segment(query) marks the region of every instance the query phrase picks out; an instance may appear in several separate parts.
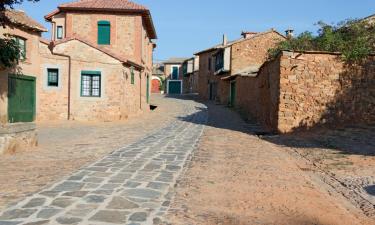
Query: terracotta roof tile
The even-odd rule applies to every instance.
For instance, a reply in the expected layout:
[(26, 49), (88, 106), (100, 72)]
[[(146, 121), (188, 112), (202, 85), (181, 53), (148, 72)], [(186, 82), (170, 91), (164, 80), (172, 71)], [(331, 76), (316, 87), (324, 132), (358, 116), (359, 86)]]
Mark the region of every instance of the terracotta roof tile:
[(20, 26), (39, 32), (47, 32), (48, 30), (42, 25), (37, 22), (33, 19), (28, 16), (25, 12), (17, 10), (6, 10), (4, 14), (5, 16), (12, 24)]
[(84, 38), (79, 37), (75, 37), (73, 38), (67, 38), (57, 41), (56, 41), (49, 43), (53, 46), (56, 46), (60, 44), (66, 43), (70, 41), (76, 40), (81, 42), (104, 53), (118, 60), (123, 63), (134, 67), (141, 70), (145, 68), (143, 66), (124, 57), (120, 55), (105, 47), (99, 47), (89, 41), (84, 39)]
[(132, 10), (148, 10), (146, 7), (127, 0), (81, 0), (79, 1), (62, 4), (58, 7), (62, 9), (65, 8), (75, 8), (75, 9), (79, 8), (100, 9), (120, 9), (125, 10), (123, 9)]
[(146, 27), (151, 39), (156, 39), (157, 37), (151, 14), (148, 8), (144, 6), (135, 3), (127, 0), (82, 0), (73, 2), (62, 4), (58, 6), (58, 9), (52, 12), (45, 16), (46, 21), (50, 21), (53, 16), (59, 13), (64, 11), (77, 10), (96, 11), (101, 12), (105, 11), (110, 12), (130, 12), (141, 13), (143, 18), (145, 22)]

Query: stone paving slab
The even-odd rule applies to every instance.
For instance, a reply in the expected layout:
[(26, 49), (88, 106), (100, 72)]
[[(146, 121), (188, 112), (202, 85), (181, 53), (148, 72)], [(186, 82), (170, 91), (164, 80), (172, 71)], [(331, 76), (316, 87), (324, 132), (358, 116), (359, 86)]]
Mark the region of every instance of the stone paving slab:
[(0, 212), (0, 225), (79, 224), (99, 225), (124, 224), (134, 225), (139, 224), (151, 224), (163, 217), (169, 206), (175, 184), (187, 161), (191, 159), (191, 154), (196, 147), (207, 120), (207, 110), (204, 105), (189, 101), (181, 101), (185, 106), (184, 114), (164, 128), (126, 147), (119, 149), (100, 160), (79, 170), (70, 176)]

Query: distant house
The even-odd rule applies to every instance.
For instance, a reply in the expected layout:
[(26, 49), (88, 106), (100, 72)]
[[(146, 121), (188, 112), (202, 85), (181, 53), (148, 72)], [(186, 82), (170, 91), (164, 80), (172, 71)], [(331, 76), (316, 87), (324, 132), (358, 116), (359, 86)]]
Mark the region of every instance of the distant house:
[(198, 86), (199, 66), (199, 56), (196, 56), (191, 58), (184, 61), (182, 65), (182, 70), (180, 70), (180, 73), (183, 78), (183, 93), (197, 93), (198, 91)]
[(182, 94), (183, 92), (183, 80), (181, 76), (180, 75), (180, 71), (182, 67), (183, 62), (187, 59), (185, 58), (171, 58), (163, 62), (164, 68), (164, 75), (166, 79), (166, 93), (169, 94)]
[(160, 93), (165, 90), (160, 89), (162, 88), (162, 81), (163, 83), (165, 79), (164, 76), (164, 65), (160, 63), (155, 63), (153, 66), (152, 78), (151, 87), (151, 92), (154, 93)]
[(254, 67), (258, 68), (266, 61), (268, 54), (268, 49), (272, 48), (277, 43), (285, 39), (285, 36), (272, 29), (268, 31), (259, 33), (255, 32), (242, 32), (242, 38), (229, 42), (225, 36), (223, 38), (223, 43), (197, 53), (194, 55), (199, 56), (200, 65), (199, 66), (199, 77), (198, 92), (201, 97), (206, 100), (214, 100), (222, 104), (235, 106), (236, 98), (236, 77), (241, 76), (253, 71)]

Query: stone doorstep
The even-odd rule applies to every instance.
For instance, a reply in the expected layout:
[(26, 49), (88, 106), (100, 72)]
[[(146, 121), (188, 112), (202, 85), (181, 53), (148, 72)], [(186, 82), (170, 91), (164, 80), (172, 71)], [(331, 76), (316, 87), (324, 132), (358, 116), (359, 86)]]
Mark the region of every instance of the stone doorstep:
[(36, 124), (34, 123), (9, 123), (2, 126), (0, 126), (0, 136), (2, 135), (18, 133), (26, 132), (31, 131), (35, 131), (36, 129)]

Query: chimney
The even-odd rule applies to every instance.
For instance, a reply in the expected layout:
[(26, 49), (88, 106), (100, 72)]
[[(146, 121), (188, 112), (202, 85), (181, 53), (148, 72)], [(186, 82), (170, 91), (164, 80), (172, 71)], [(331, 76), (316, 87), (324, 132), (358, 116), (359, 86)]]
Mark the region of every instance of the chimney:
[(258, 32), (254, 32), (242, 31), (241, 36), (242, 34), (243, 38), (248, 39), (246, 38), (250, 38), (256, 35), (257, 33)]
[(289, 39), (292, 39), (294, 36), (294, 30), (292, 28), (288, 28), (285, 32), (286, 33), (286, 37)]
[(228, 42), (228, 40), (226, 34), (223, 34), (223, 44), (222, 42), (223, 46), (226, 46)]

